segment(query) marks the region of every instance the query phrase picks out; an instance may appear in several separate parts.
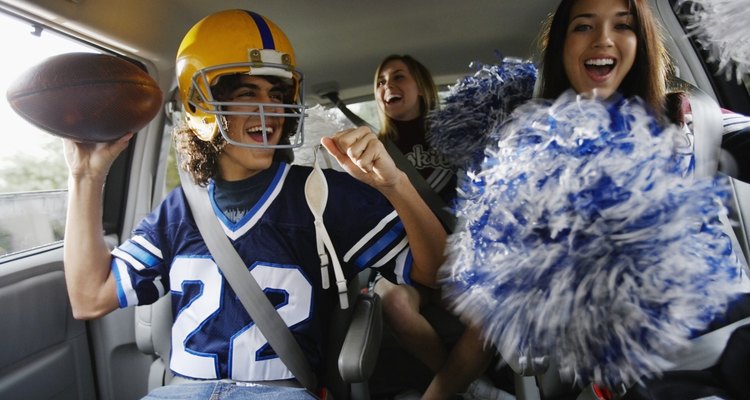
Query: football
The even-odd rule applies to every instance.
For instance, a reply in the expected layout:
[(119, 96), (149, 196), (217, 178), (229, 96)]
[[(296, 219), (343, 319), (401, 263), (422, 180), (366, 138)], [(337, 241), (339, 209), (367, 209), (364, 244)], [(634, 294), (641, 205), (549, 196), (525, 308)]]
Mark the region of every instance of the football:
[(32, 67), (16, 78), (7, 89), (6, 97), (13, 110), (23, 118), (41, 129), (58, 136), (84, 142), (107, 142), (120, 138), (126, 133), (139, 131), (155, 117), (162, 105), (163, 93), (153, 78), (132, 62), (112, 55), (89, 53), (67, 53), (51, 57)]

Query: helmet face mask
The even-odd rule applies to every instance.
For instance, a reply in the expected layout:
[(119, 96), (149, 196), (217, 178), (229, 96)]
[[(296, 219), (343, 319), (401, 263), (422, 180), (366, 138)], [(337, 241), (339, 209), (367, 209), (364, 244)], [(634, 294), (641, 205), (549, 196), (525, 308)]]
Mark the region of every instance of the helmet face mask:
[[(260, 148), (294, 148), (302, 146), (304, 138), (303, 132), (305, 104), (298, 100), (292, 103), (266, 103), (231, 101), (217, 99), (211, 90), (206, 91), (201, 88), (212, 87), (218, 82), (213, 82), (209, 85), (208, 77), (212, 75), (217, 76), (216, 80), (229, 74), (225, 73), (216, 74), (214, 70), (233, 70), (237, 67), (256, 69), (263, 68), (266, 72), (269, 68), (278, 68), (282, 66), (275, 64), (262, 64), (261, 68), (256, 64), (251, 65), (236, 64), (232, 65), (212, 67), (199, 71), (194, 75), (188, 96), (188, 102), (192, 109), (194, 114), (209, 114), (214, 116), (216, 128), (228, 143), (238, 146)], [(250, 143), (238, 142), (232, 139), (227, 131), (226, 124), (222, 122), (223, 116), (238, 115), (258, 117), (261, 123), (263, 138), (263, 143)], [(286, 121), (290, 119), (297, 119), (296, 128), (290, 132), (285, 130), (283, 138), (289, 139), (274, 145), (268, 142), (266, 134), (266, 117), (283, 117)], [(296, 85), (300, 80), (280, 78), (291, 83), (292, 98), (304, 98), (304, 90)], [(230, 108), (242, 108), (243, 111), (230, 110)], [(291, 124), (285, 122), (285, 127)], [(278, 75), (269, 75), (275, 78)], [(211, 139), (216, 134), (212, 133)], [(258, 75), (263, 77), (268, 75)], [(258, 111), (248, 111), (253, 109)]]
[[(257, 14), (243, 10), (228, 10), (209, 15), (194, 25), (184, 38), (177, 55), (176, 65), (179, 89), (188, 125), (200, 139), (210, 142), (219, 132), (228, 143), (238, 146), (260, 148), (293, 148), (303, 145), (304, 109), (303, 73), (295, 68), (294, 52), (284, 33), (271, 21)], [(277, 77), (290, 84), (291, 92), (290, 101), (282, 104), (274, 103), (248, 103), (218, 99), (211, 93), (211, 88), (218, 83), (220, 76), (242, 74), (265, 77)], [(258, 117), (263, 127), (263, 142), (251, 143), (238, 142), (230, 138), (223, 121), (228, 115), (243, 115)], [(285, 126), (293, 125), (297, 128), (290, 132), (285, 131), (281, 141), (275, 145), (268, 142), (265, 132), (265, 117), (285, 117)], [(243, 111), (230, 111), (227, 106), (240, 106)], [(297, 123), (288, 123), (291, 118)]]

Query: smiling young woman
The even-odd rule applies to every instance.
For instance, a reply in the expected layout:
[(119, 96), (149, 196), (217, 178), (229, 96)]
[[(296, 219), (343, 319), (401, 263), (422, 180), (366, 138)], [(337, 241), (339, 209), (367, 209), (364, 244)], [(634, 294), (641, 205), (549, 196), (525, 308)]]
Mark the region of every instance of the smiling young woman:
[[(585, 93), (597, 88), (599, 97), (606, 98), (619, 90), (625, 97), (638, 96), (645, 100), (660, 116), (669, 113), (666, 108), (667, 87), (666, 82), (672, 68), (668, 54), (663, 44), (659, 29), (649, 7), (641, 0), (563, 0), (547, 23), (540, 39), (543, 50), (540, 80), (540, 98), (554, 99), (571, 87), (579, 93)], [(673, 122), (680, 120), (671, 115)]]
[(610, 97), (618, 88), (632, 67), (635, 59), (637, 44), (637, 38), (632, 26), (633, 17), (625, 0), (608, 1), (594, 0), (580, 0), (572, 6), (564, 44), (563, 66), (573, 88), (579, 93), (587, 93), (604, 98)]

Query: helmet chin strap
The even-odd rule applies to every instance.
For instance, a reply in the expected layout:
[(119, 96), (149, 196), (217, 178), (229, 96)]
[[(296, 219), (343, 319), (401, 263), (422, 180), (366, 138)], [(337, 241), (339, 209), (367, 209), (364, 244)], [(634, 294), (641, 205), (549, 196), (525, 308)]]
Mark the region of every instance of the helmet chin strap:
[(328, 196), (328, 187), (327, 182), (322, 170), (319, 165), (317, 154), (322, 145), (316, 145), (313, 151), (314, 155), (313, 168), (306, 181), (304, 189), (306, 200), (315, 220), (316, 242), (321, 264), (321, 269), (322, 287), (327, 290), (330, 286), (328, 266), (332, 263), (336, 282), (336, 288), (338, 292), (341, 309), (347, 309), (349, 305), (348, 302), (348, 296), (347, 281), (344, 274), (338, 257), (323, 221), (323, 215), (326, 207)]

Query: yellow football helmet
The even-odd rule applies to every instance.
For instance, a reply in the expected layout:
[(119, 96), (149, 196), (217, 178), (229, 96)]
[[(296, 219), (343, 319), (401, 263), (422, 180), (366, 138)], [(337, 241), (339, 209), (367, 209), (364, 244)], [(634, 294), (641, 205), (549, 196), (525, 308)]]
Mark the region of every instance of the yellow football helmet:
[[(188, 31), (179, 47), (176, 58), (176, 69), (179, 90), (188, 124), (200, 139), (210, 141), (220, 132), (227, 142), (240, 146), (252, 147), (291, 148), (301, 146), (303, 142), (304, 92), (302, 83), (303, 75), (296, 67), (294, 52), (290, 42), (282, 30), (270, 20), (254, 12), (243, 10), (226, 10), (209, 15), (198, 22)], [(279, 77), (291, 83), (293, 104), (272, 104), (276, 108), (282, 108), (283, 112), (265, 112), (264, 103), (244, 103), (216, 101), (209, 88), (217, 83), (220, 76), (238, 73)], [(258, 107), (256, 112), (242, 112), (241, 114), (259, 116), (263, 124), (264, 142), (259, 144), (242, 143), (231, 140), (219, 116), (229, 114), (225, 109), (228, 104)], [(276, 145), (269, 144), (265, 135), (265, 116), (280, 116), (299, 119), (295, 131), (285, 133), (285, 139), (292, 135), (294, 140), (284, 140)]]

